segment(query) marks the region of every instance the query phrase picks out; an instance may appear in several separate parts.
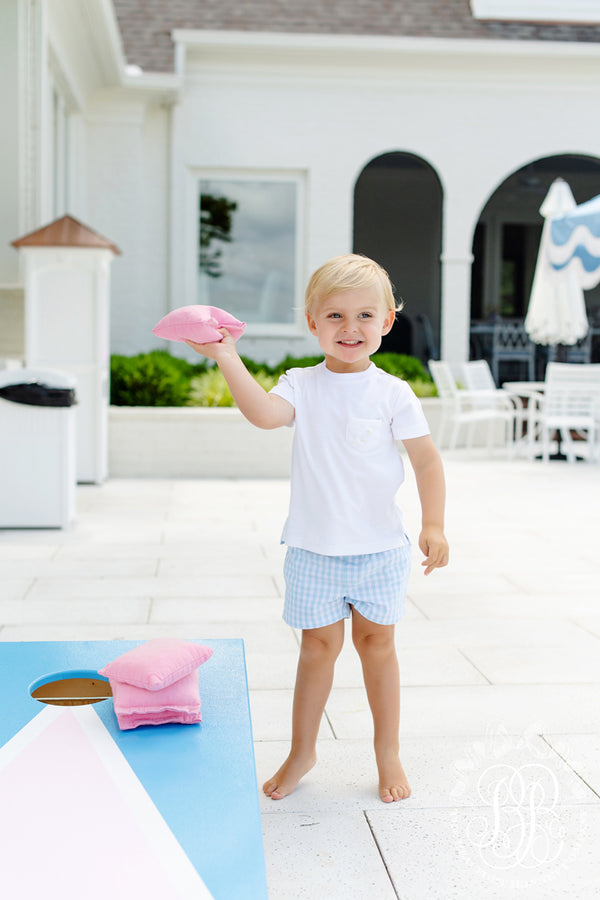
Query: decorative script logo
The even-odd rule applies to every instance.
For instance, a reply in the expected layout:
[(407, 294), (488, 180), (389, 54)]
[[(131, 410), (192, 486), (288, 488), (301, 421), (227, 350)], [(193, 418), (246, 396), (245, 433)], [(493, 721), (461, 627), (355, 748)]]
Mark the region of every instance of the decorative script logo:
[(481, 861), (493, 869), (506, 870), (520, 868), (535, 869), (556, 861), (564, 851), (566, 832), (557, 810), (559, 795), (558, 780), (551, 769), (539, 763), (524, 764), (519, 767), (500, 763), (488, 766), (477, 779), (477, 795), (484, 804), (485, 813), (474, 815), (467, 825), (466, 836), (470, 844), (477, 852)]
[[(578, 854), (583, 811), (573, 807), (583, 794), (578, 792), (576, 776), (538, 734), (520, 737), (510, 736), (504, 729), (498, 729), (481, 741), (474, 742), (467, 757), (454, 763), (460, 777), (451, 795), (467, 806), (455, 812), (454, 827), (461, 856), (481, 866), (488, 875), (520, 884), (553, 878), (558, 866), (565, 868)], [(570, 784), (569, 798), (561, 797), (561, 785)], [(560, 773), (566, 774), (559, 782)]]

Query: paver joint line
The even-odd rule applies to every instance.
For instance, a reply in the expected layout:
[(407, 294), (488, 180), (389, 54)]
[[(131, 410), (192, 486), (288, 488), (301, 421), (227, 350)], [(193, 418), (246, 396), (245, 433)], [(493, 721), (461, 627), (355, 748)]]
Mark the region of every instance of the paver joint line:
[(397, 899), (400, 900), (400, 896), (397, 891), (390, 871), (387, 864), (378, 840), (371, 822), (370, 822), (367, 810), (362, 810), (363, 814), (379, 854), (392, 888)]

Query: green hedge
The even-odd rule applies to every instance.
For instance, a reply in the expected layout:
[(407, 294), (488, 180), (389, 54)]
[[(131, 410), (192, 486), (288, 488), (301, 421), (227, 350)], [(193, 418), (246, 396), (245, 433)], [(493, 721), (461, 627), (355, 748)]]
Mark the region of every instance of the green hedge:
[[(186, 405), (204, 407), (233, 407), (235, 404), (228, 385), (219, 369), (215, 366), (204, 373), (191, 378), (189, 397)], [(269, 373), (259, 368), (253, 373), (253, 377), (267, 391), (274, 387), (279, 377)]]
[[(173, 406), (230, 407), (234, 402), (225, 380), (217, 367), (202, 362), (194, 365), (165, 351), (158, 350), (129, 357), (117, 355), (111, 356), (111, 404), (119, 406)], [(388, 353), (377, 353), (372, 358), (374, 363), (383, 370), (407, 381), (419, 397), (436, 396), (435, 387), (426, 369), (418, 359), (407, 355)], [(282, 373), (291, 368), (313, 366), (322, 361), (323, 356), (292, 357), (288, 356), (274, 367), (242, 357), (245, 364), (257, 381), (267, 390), (274, 386)]]
[(437, 396), (436, 388), (428, 371), (418, 358), (408, 355), (382, 352), (374, 354), (372, 358), (373, 362), (383, 370), (408, 382), (419, 398), (432, 397)]
[(112, 405), (123, 406), (186, 406), (189, 399), (191, 379), (202, 371), (206, 371), (206, 364), (193, 365), (164, 351), (158, 350), (129, 357), (118, 355), (111, 356), (110, 373), (111, 382), (110, 401)]

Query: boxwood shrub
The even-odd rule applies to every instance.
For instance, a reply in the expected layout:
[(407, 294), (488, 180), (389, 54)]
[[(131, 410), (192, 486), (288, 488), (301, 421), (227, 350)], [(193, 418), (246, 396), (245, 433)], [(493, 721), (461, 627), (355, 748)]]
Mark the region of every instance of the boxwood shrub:
[[(121, 406), (180, 406), (229, 407), (235, 404), (224, 378), (216, 366), (203, 362), (192, 364), (163, 350), (157, 350), (129, 357), (117, 355), (111, 356), (111, 404)], [(419, 397), (435, 396), (436, 392), (431, 378), (420, 360), (408, 355), (389, 353), (376, 353), (372, 358), (374, 363), (385, 371), (407, 381)], [(313, 366), (322, 361), (324, 356), (287, 357), (274, 367), (242, 357), (245, 364), (257, 381), (267, 390), (274, 386), (281, 374), (290, 368)]]
[(110, 367), (110, 404), (121, 406), (183, 406), (188, 403), (191, 379), (202, 371), (206, 371), (206, 364), (193, 365), (164, 351), (158, 350), (129, 357), (120, 355), (112, 355)]

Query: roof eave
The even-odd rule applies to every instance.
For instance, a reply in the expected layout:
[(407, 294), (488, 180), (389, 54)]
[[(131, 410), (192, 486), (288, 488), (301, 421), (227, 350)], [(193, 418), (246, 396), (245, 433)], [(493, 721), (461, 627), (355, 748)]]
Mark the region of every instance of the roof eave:
[(184, 48), (224, 48), (257, 50), (282, 49), (301, 51), (307, 50), (333, 53), (351, 50), (358, 53), (386, 52), (393, 54), (421, 54), (425, 53), (464, 56), (478, 56), (491, 55), (527, 58), (536, 57), (587, 57), (595, 59), (600, 57), (600, 43), (565, 41), (546, 41), (416, 37), (385, 35), (361, 35), (315, 34), (280, 32), (221, 31), (189, 29), (173, 29), (171, 37), (176, 46)]

